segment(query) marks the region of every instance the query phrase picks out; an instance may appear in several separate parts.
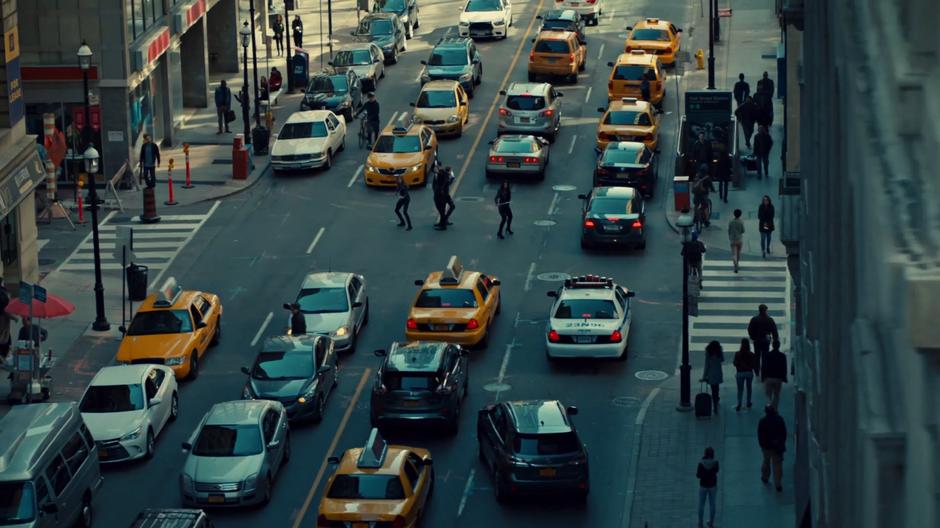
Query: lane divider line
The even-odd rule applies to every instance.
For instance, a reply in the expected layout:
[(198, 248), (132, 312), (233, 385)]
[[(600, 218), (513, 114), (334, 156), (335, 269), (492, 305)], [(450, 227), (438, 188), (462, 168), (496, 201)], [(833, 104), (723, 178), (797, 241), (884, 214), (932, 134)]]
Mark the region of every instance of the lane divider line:
[(605, 43), (601, 43), (600, 47), (599, 47), (597, 56), (597, 60), (600, 61), (603, 55), (604, 50), (605, 46)]
[(549, 216), (553, 215), (558, 201), (560, 197), (560, 193), (559, 192), (555, 192), (555, 193), (548, 209), (547, 214)]
[(528, 292), (531, 288), (531, 284), (534, 277), (535, 267), (536, 269), (536, 262), (531, 262), (526, 279), (524, 285), (524, 291)]
[(349, 181), (347, 185), (347, 188), (351, 188), (354, 184), (363, 170), (364, 166), (365, 165), (359, 165), (359, 166)]
[(314, 497), (328, 465), (328, 458), (332, 456), (345, 429), (360, 397), (364, 387), (371, 374), (371, 368), (366, 368), (352, 397), (343, 416), (323, 459), (315, 478), (302, 506), (295, 517), (292, 528), (299, 528), (302, 524), (307, 511)]
[(256, 346), (262, 335), (273, 317), (273, 312), (269, 312), (250, 343), (250, 345), (252, 348)]
[(316, 235), (306, 251), (306, 254), (311, 254), (325, 231), (325, 227), (321, 227), (318, 231)]
[(590, 98), (590, 97), (592, 90), (592, 86), (589, 86), (586, 93), (584, 102), (587, 104)]
[(392, 125), (395, 121), (398, 114), (398, 112), (394, 112), (388, 122), (386, 126), (386, 127)]
[(635, 497), (635, 493), (637, 478), (637, 471), (642, 445), (642, 437), (646, 413), (652, 402), (661, 391), (660, 387), (655, 387), (647, 396), (641, 405), (634, 422), (634, 439), (628, 461), (627, 477), (624, 506), (620, 526), (623, 528), (629, 528), (631, 524), (632, 510)]
[(568, 150), (568, 153), (570, 156), (573, 152), (574, 147), (577, 140), (578, 136), (576, 133), (572, 138), (571, 143)]
[(459, 504), (457, 513), (457, 517), (460, 517), (466, 505), (467, 500), (471, 490), (475, 474), (475, 468), (471, 468), (463, 493)]
[(496, 383), (498, 387), (495, 393), (495, 401), (499, 402), (500, 395), (502, 391), (503, 380), (504, 380), (512, 350), (516, 345), (516, 341), (514, 337), (513, 340), (507, 345), (499, 371)]

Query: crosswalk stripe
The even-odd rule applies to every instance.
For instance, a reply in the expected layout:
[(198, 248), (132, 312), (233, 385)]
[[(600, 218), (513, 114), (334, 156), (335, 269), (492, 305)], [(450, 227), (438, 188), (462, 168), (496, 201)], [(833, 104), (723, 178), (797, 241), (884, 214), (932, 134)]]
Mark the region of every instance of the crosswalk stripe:
[[(765, 260), (747, 261), (741, 260), (738, 267), (742, 270), (753, 268), (776, 268), (786, 270), (787, 268), (787, 264), (785, 260)], [(723, 260), (703, 261), (703, 269), (718, 268), (716, 267), (733, 269), (733, 262), (729, 259), (727, 260)]]
[[(779, 271), (775, 270), (753, 269), (755, 270), (740, 269), (735, 278), (746, 279), (752, 277), (770, 279), (785, 279), (789, 273), (784, 270)], [(705, 268), (702, 273), (706, 279), (713, 277), (726, 277), (727, 270), (723, 268), (718, 269), (714, 268)]]
[(775, 290), (778, 289), (782, 289), (786, 287), (786, 282), (784, 278), (783, 280), (777, 281), (719, 281), (703, 280), (702, 284), (704, 288), (713, 287), (733, 287), (738, 288), (740, 287), (755, 288), (761, 287)]
[[(704, 302), (699, 300), (699, 311), (749, 311), (753, 315), (756, 311), (758, 303), (734, 303), (712, 302)], [(783, 315), (784, 309), (781, 303), (777, 303), (762, 301), (768, 308), (768, 313), (773, 314)]]
[(785, 292), (779, 291), (710, 291), (706, 288), (701, 290), (700, 295), (701, 298), (743, 298), (766, 299), (781, 299), (785, 296)]

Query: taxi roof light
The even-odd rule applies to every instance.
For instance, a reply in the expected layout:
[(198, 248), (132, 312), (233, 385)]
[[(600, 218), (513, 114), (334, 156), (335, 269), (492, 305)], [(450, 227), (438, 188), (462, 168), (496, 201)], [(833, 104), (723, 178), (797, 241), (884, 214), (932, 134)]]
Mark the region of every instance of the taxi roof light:
[(377, 427), (373, 428), (363, 449), (357, 462), (357, 467), (361, 469), (374, 469), (383, 467), (388, 449), (387, 443), (382, 437)]
[(175, 278), (169, 277), (164, 283), (157, 293), (157, 298), (153, 306), (162, 307), (169, 307), (173, 305), (179, 297), (182, 292), (182, 287), (177, 282)]
[(631, 55), (645, 55), (646, 53), (646, 51), (642, 50), (632, 50), (630, 51)]
[(456, 255), (453, 255), (449, 260), (439, 280), (440, 284), (447, 284), (454, 285), (459, 284), (461, 275), (463, 271), (463, 267)]
[(621, 97), (621, 102), (625, 104), (634, 104), (638, 102), (638, 99), (635, 97)]
[(648, 18), (647, 17), (646, 22), (652, 24), (657, 24), (659, 23), (659, 19), (655, 18)]
[(396, 126), (392, 131), (394, 135), (406, 135), (408, 132), (408, 128), (400, 126)]

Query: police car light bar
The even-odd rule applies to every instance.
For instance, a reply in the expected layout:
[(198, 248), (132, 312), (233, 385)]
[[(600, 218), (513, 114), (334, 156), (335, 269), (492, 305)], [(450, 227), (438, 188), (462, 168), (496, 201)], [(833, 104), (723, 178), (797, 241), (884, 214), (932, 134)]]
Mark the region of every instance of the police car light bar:
[(383, 466), (387, 452), (387, 444), (379, 432), (378, 428), (373, 428), (363, 449), (357, 462), (357, 467), (363, 469), (375, 469)]
[(162, 307), (169, 307), (173, 305), (182, 292), (182, 288), (178, 285), (176, 279), (170, 276), (164, 283), (157, 293), (157, 299), (154, 303), (155, 306)]
[(565, 288), (606, 288), (613, 287), (613, 279), (608, 277), (603, 277), (595, 275), (585, 275), (577, 277), (573, 277), (565, 280)]

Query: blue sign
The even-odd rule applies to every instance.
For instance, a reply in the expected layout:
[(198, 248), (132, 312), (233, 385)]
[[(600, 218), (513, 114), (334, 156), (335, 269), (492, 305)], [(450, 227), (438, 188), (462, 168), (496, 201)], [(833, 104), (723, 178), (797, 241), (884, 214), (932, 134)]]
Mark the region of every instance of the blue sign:
[(33, 293), (33, 286), (29, 284), (24, 282), (20, 282), (19, 287), (19, 299), (22, 303), (26, 305), (30, 305), (32, 301)]
[(38, 285), (33, 285), (33, 298), (44, 304), (47, 300), (47, 291), (42, 287)]
[(9, 123), (11, 127), (23, 119), (25, 112), (25, 105), (23, 97), (21, 76), (20, 72), (19, 57), (6, 63), (6, 73), (8, 93), (9, 115)]

